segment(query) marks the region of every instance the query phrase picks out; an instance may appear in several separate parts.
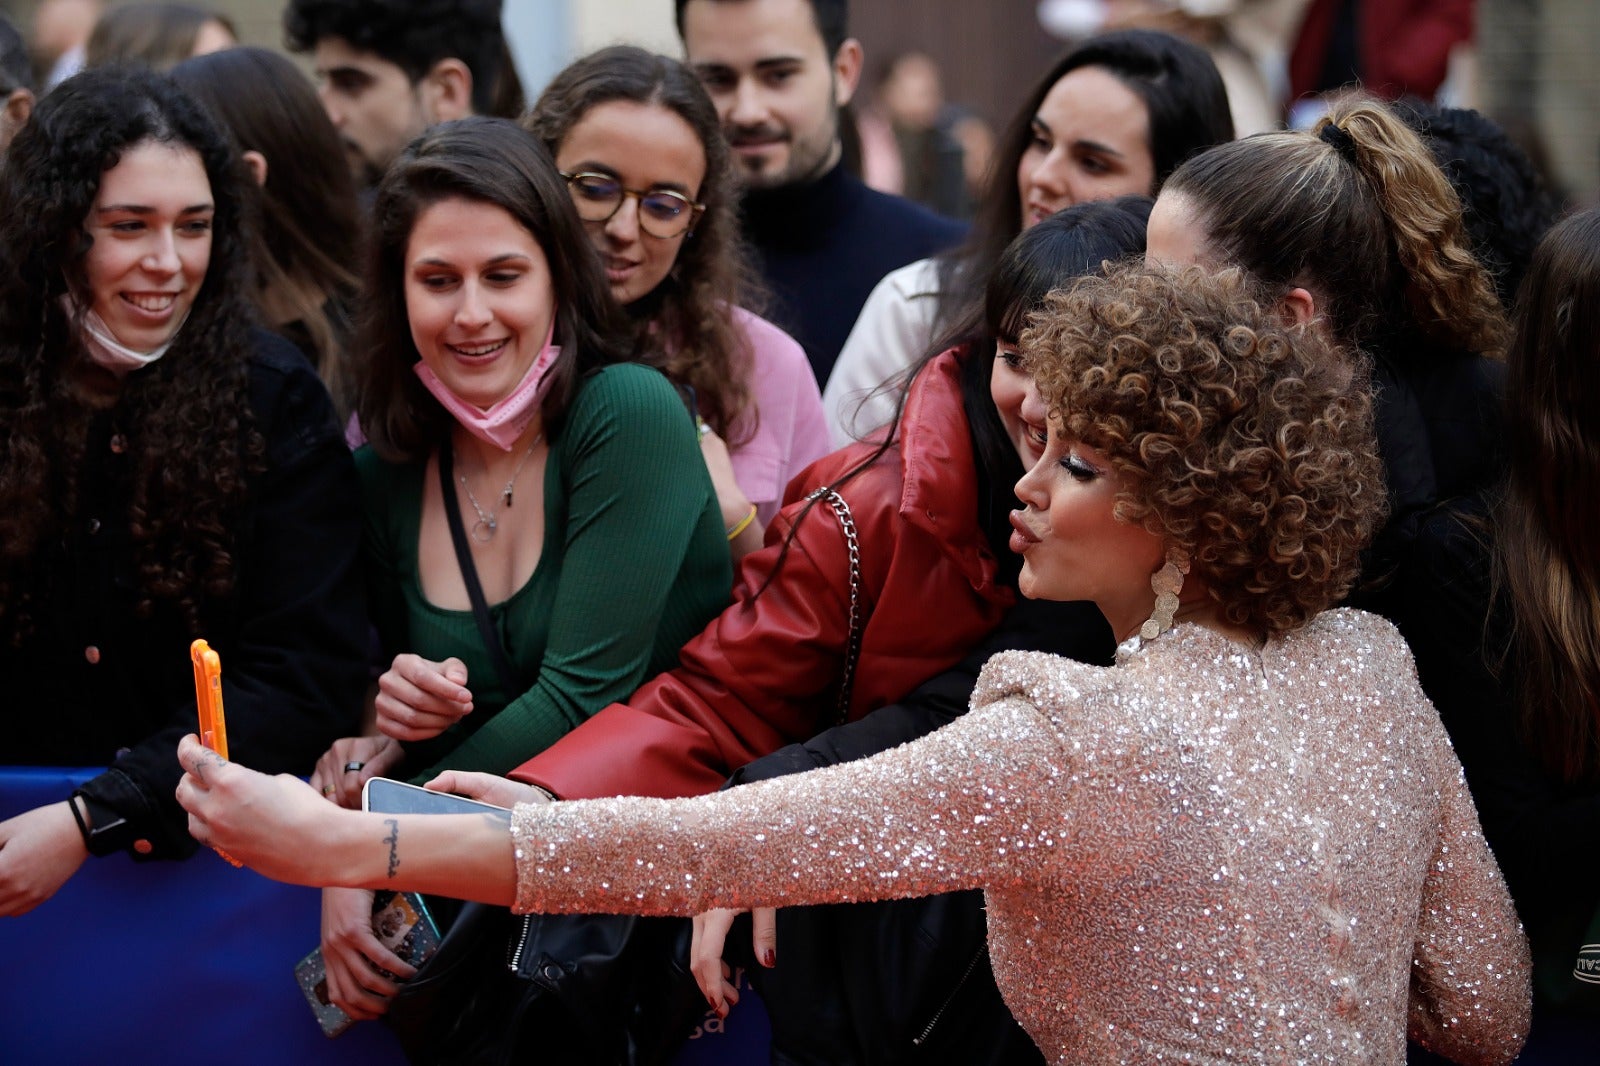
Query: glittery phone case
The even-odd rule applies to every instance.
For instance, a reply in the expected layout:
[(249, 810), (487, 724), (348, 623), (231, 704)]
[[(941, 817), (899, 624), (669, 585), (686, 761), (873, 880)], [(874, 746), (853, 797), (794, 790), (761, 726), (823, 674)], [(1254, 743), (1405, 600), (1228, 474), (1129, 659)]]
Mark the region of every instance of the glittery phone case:
[[(414, 967), (420, 967), (440, 946), (440, 933), (421, 896), (414, 893), (399, 893), (380, 891), (375, 895), (372, 916), (373, 930), (378, 940), (398, 956)], [(331, 1038), (339, 1035), (352, 1025), (354, 1020), (329, 1000), (323, 953), (318, 946), (295, 966), (296, 979), (324, 1033)]]

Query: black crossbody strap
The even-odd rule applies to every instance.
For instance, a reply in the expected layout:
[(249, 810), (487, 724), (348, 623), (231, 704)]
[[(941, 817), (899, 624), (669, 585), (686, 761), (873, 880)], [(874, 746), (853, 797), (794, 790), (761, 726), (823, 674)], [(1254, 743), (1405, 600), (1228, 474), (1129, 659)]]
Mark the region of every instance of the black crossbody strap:
[(447, 438), (439, 450), (438, 465), (441, 491), (453, 545), (481, 639), (509, 697), (514, 699), (523, 689), (499, 634), (494, 628), (471, 554), (457, 496), (454, 490), (453, 447)]

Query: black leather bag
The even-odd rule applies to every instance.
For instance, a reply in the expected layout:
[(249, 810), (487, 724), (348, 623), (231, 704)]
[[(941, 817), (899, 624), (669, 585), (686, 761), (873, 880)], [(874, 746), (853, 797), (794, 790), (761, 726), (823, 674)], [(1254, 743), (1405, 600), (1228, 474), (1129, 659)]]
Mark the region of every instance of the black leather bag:
[(704, 1011), (704, 1001), (686, 965), (691, 928), (688, 920), (607, 915), (512, 915), (503, 908), (465, 903), (446, 934), (440, 948), (394, 998), (386, 1018), (411, 1062), (423, 1066), (509, 1066), (531, 1062), (585, 1066), (654, 1066), (670, 1059)]

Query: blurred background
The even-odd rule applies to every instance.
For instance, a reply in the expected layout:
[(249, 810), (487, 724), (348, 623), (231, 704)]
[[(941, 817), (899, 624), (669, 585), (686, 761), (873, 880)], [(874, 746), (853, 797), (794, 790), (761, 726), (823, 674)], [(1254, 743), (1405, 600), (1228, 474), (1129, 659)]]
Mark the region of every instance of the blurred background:
[[(1600, 1), (1580, 0), (852, 0), (852, 34), (863, 43), (868, 61), (854, 110), (860, 132), (860, 167), (870, 183), (920, 199), (951, 215), (966, 214), (969, 191), (985, 165), (989, 139), (1048, 61), (1071, 41), (1113, 26), (1148, 25), (1190, 35), (1206, 44), (1224, 71), (1241, 133), (1315, 119), (1317, 104), (1304, 94), (1341, 83), (1352, 74), (1391, 97), (1407, 93), (1447, 104), (1480, 109), (1501, 124), (1533, 156), (1554, 188), (1578, 204), (1600, 201)], [(530, 100), (567, 61), (591, 49), (620, 40), (679, 55), (671, 0), (506, 0), (503, 19)], [(0, 0), (0, 6), (27, 35), (41, 70), (88, 30), (107, 0)], [(282, 48), (280, 0), (211, 0), (206, 5), (231, 20), (241, 42)]]

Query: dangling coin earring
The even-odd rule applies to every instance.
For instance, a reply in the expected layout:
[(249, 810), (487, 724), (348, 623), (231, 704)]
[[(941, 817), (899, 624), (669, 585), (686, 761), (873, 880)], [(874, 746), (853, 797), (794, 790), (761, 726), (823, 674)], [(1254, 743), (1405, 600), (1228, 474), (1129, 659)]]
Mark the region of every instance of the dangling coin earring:
[(1144, 640), (1152, 640), (1173, 626), (1174, 619), (1183, 585), (1184, 577), (1190, 570), (1190, 559), (1179, 549), (1170, 549), (1165, 564), (1151, 576), (1151, 586), (1156, 595), (1153, 615), (1141, 626), (1140, 635)]

